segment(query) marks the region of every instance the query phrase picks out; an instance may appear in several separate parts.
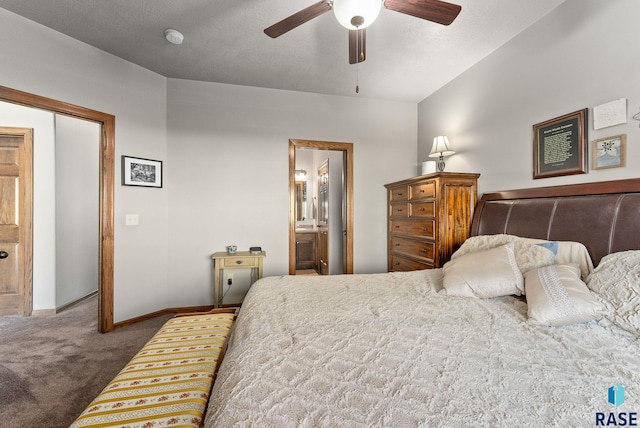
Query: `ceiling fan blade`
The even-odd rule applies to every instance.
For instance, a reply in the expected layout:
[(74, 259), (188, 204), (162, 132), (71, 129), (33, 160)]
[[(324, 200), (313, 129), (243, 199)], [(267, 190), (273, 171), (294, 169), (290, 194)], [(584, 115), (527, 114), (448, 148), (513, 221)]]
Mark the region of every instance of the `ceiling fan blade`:
[(276, 38), (308, 21), (321, 15), (329, 11), (332, 7), (327, 0), (322, 0), (288, 17), (265, 29), (264, 33), (273, 38)]
[(461, 10), (461, 6), (438, 0), (385, 0), (384, 5), (387, 9), (445, 25), (451, 24), (457, 17)]
[(365, 61), (366, 57), (366, 29), (362, 29), (358, 30), (349, 30), (349, 63), (354, 64), (359, 63)]

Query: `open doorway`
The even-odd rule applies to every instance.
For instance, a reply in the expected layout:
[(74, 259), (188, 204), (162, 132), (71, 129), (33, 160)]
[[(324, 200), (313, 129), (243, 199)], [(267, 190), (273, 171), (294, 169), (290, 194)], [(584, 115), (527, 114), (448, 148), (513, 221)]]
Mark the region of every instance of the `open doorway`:
[[(1, 250), (8, 255), (0, 260), (0, 314), (52, 314), (98, 291), (98, 193), (99, 127), (96, 123), (47, 111), (0, 101), (0, 124), (3, 128), (0, 167), (0, 198), (5, 208), (0, 216)], [(29, 132), (29, 147), (26, 151), (25, 130)]]
[[(347, 143), (301, 140), (290, 140), (289, 149), (289, 178), (290, 200), (289, 245), (289, 274), (295, 275), (297, 266), (308, 262), (318, 273), (353, 273), (353, 143)], [(317, 168), (329, 158), (329, 165), (333, 164), (340, 167), (333, 170), (337, 172), (333, 179), (327, 174), (327, 178), (336, 185), (332, 193), (340, 199), (331, 205), (338, 211), (331, 215), (341, 221), (327, 222), (318, 216), (323, 213), (320, 199), (322, 190), (322, 175)], [(303, 171), (312, 178), (301, 179), (302, 168), (296, 178), (296, 158), (299, 153), (306, 156), (312, 153), (310, 167)], [(335, 258), (335, 250), (333, 258), (338, 264), (332, 268), (329, 262), (323, 272), (321, 258), (326, 262), (331, 260), (331, 237), (335, 243), (333, 248), (341, 253)], [(307, 233), (301, 233), (304, 226), (310, 229)], [(333, 232), (329, 231), (330, 224), (334, 225)], [(324, 191), (331, 192), (331, 188), (326, 186)], [(306, 257), (300, 257), (303, 251)], [(309, 195), (305, 199), (302, 195)]]
[(99, 266), (98, 289), (98, 331), (103, 332), (112, 331), (114, 327), (113, 318), (113, 285), (114, 263), (114, 206), (115, 160), (115, 116), (13, 89), (0, 86), (0, 101), (2, 101), (52, 112), (63, 115), (82, 119), (99, 124), (99, 162), (98, 217)]

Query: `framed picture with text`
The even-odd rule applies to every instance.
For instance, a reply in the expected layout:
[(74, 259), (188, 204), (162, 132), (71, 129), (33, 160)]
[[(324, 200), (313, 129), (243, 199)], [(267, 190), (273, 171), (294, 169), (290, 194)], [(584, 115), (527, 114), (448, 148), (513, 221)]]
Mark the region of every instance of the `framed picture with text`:
[(592, 165), (592, 169), (603, 169), (620, 167), (624, 167), (626, 163), (626, 134), (622, 134), (592, 141), (592, 153), (591, 151)]
[(582, 174), (587, 172), (587, 108), (569, 114), (534, 125), (533, 130), (534, 137), (533, 146), (533, 178), (535, 179), (575, 174)]
[(122, 174), (122, 185), (131, 186), (162, 188), (162, 161), (126, 156), (122, 156), (122, 164), (121, 168)]

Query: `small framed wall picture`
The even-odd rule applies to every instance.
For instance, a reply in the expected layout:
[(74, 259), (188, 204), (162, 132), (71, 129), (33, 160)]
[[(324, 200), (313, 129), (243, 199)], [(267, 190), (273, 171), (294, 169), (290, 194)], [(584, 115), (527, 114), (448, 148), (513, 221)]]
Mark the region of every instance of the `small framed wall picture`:
[(122, 156), (122, 164), (121, 168), (122, 174), (122, 185), (128, 186), (151, 187), (162, 188), (163, 185), (162, 180), (162, 161), (126, 156)]
[(626, 134), (621, 134), (592, 141), (592, 169), (603, 169), (621, 167), (625, 167), (626, 157)]

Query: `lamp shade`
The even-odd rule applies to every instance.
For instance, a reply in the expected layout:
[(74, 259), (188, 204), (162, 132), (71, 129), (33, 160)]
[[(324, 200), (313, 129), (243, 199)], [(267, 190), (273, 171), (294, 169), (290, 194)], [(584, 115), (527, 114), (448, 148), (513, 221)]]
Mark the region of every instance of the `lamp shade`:
[(375, 21), (380, 12), (382, 4), (382, 0), (334, 0), (333, 5), (333, 10), (336, 17), (340, 24), (344, 27), (351, 30), (361, 29), (365, 28)]
[(429, 157), (441, 157), (454, 155), (455, 151), (453, 151), (448, 139), (446, 136), (438, 136), (434, 138), (433, 145)]

